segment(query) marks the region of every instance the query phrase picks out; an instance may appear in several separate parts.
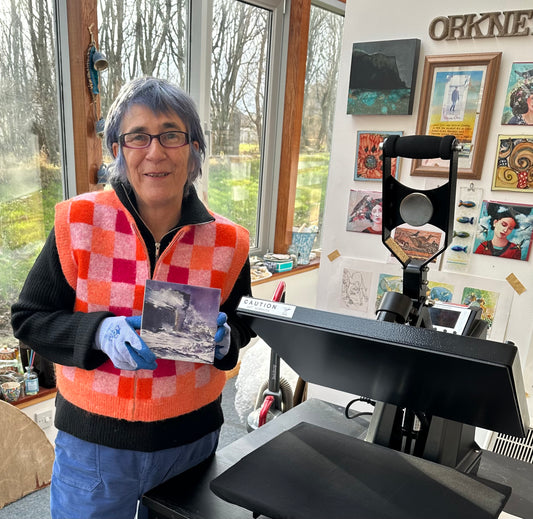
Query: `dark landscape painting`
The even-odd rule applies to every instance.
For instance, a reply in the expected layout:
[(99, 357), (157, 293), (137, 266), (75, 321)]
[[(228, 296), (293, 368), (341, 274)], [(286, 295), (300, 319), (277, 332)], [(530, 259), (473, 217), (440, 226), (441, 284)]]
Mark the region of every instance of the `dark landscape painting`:
[(158, 358), (213, 364), (214, 360), (214, 338), (217, 328), (216, 322), (219, 310), (220, 298), (220, 290), (212, 288), (178, 284), (147, 279), (146, 284), (141, 333), (142, 338)]
[(347, 113), (354, 115), (408, 115), (412, 114), (414, 94), (420, 49), (420, 39), (404, 39), (374, 42), (353, 43), (347, 109)]

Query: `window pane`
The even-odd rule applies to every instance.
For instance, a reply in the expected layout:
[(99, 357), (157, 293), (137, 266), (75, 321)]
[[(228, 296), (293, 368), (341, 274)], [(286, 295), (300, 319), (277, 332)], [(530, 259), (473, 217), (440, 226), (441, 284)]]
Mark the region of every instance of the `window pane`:
[(263, 131), (265, 107), (271, 15), (270, 11), (238, 1), (215, 0), (213, 10), (213, 36), (211, 71), (211, 155), (209, 159), (209, 175), (208, 192), (210, 208), (244, 226), (250, 231), (250, 247), (257, 246), (260, 183), (263, 157)]
[(43, 244), (53, 224), (54, 205), (62, 198), (61, 164), (59, 139), (55, 53), (56, 42), (53, 19), (53, 0), (35, 2), (27, 0), (0, 2), (0, 89), (2, 93), (2, 109), (0, 113), (0, 345), (16, 345), (10, 323), (10, 306), (17, 298), (27, 274)]
[(334, 110), (342, 32), (344, 17), (312, 5), (311, 11), (302, 128), (295, 206), (294, 227), (315, 227), (320, 230), (322, 221), (329, 163)]
[(104, 117), (123, 84), (135, 78), (145, 76), (153, 76), (166, 79), (186, 90), (188, 83), (188, 40), (189, 0), (174, 0), (170, 3), (150, 0), (98, 0), (98, 32), (99, 50), (105, 54), (109, 64), (108, 69), (100, 75), (100, 85), (101, 107)]

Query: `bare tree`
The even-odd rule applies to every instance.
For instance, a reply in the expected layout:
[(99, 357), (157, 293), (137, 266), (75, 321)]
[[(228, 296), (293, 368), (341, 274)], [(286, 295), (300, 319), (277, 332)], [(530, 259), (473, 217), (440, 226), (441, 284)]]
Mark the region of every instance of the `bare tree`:
[(47, 0), (27, 0), (18, 4), (26, 4), (24, 11), (27, 15), (27, 23), (32, 53), (34, 77), (33, 86), (35, 103), (33, 112), (34, 118), (32, 132), (37, 135), (40, 149), (54, 165), (59, 163), (59, 145), (56, 89), (54, 55), (55, 43), (54, 25), (52, 17), (52, 10), (48, 4)]
[(109, 61), (109, 69), (101, 77), (101, 105), (104, 116), (113, 100), (124, 83), (137, 77), (151, 75), (166, 78), (185, 88), (187, 76), (187, 45), (188, 17), (187, 0), (99, 0), (99, 45)]
[[(10, 0), (9, 5), (4, 5), (0, 17), (0, 85), (4, 94), (4, 107), (0, 116), (0, 131), (3, 153), (13, 153), (20, 159), (33, 149), (28, 140), (32, 134), (37, 135), (38, 149), (54, 164), (59, 164), (59, 146), (55, 66), (54, 62), (55, 46), (54, 24), (52, 18), (52, 8), (47, 0)], [(32, 99), (32, 109), (28, 110), (25, 105), (28, 99)]]
[(302, 149), (310, 147), (314, 150), (323, 150), (329, 147), (333, 118), (340, 52), (343, 17), (329, 12), (321, 8), (313, 7), (311, 11), (304, 102), (304, 115), (301, 144)]
[(243, 115), (248, 116), (256, 131), (256, 142), (260, 142), (262, 127), (262, 116), (264, 95), (267, 13), (241, 2), (229, 2), (222, 0), (216, 0), (214, 11), (211, 80), (211, 122), (213, 135), (212, 144), (212, 153), (238, 154), (240, 127)]

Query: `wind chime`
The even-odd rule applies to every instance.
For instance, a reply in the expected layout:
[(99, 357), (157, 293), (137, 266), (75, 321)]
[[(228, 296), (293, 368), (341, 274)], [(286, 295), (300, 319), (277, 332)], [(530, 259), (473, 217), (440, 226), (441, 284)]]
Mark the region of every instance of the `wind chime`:
[[(88, 29), (90, 34), (91, 40), (87, 50), (86, 65), (86, 70), (89, 90), (92, 98), (92, 103), (94, 111), (95, 131), (98, 137), (103, 137), (105, 123), (105, 119), (101, 115), (99, 106), (97, 102), (97, 97), (100, 93), (99, 89), (100, 73), (108, 68), (108, 62), (105, 56), (97, 48), (92, 29), (95, 24), (91, 24)], [(107, 174), (107, 168), (103, 163), (98, 170), (97, 175), (97, 183), (105, 183)]]

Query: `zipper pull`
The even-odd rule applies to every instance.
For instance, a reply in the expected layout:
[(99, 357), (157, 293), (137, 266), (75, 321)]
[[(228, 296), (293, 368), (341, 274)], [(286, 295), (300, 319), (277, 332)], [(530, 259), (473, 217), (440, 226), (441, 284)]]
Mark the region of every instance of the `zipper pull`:
[(155, 260), (157, 261), (159, 257), (160, 249), (160, 242), (155, 242)]

